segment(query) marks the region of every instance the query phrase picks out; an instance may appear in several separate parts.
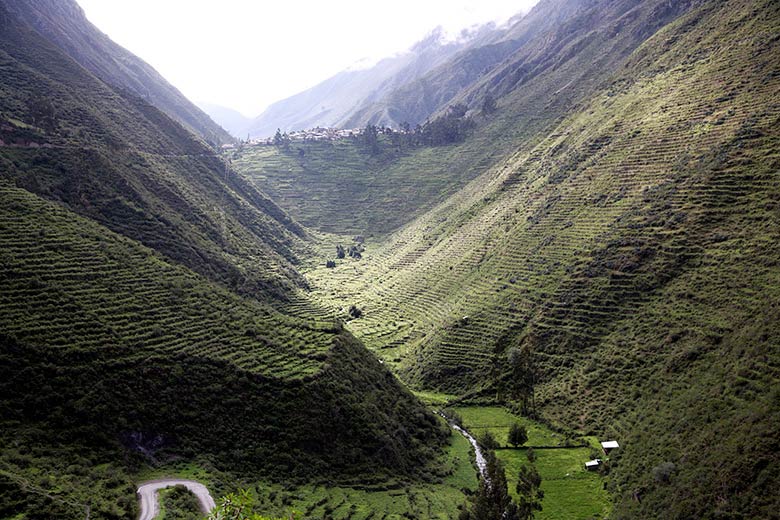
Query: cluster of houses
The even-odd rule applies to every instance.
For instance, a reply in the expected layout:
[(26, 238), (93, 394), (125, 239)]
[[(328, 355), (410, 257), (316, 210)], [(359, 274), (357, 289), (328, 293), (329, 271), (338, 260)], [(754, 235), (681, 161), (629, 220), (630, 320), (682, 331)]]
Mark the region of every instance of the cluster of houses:
[[(612, 440), (610, 441), (604, 441), (600, 443), (606, 457), (611, 451), (620, 447), (617, 441)], [(596, 458), (585, 463), (585, 469), (591, 471), (596, 471), (603, 464), (603, 460), (599, 458)]]
[[(294, 142), (299, 141), (325, 141), (336, 140), (356, 136), (361, 134), (363, 130), (359, 128), (353, 129), (344, 129), (316, 127), (308, 130), (293, 131), (288, 133), (290, 140)], [(265, 144), (273, 144), (273, 138), (268, 138), (261, 141)]]
[[(327, 141), (331, 141), (358, 136), (364, 131), (360, 128), (350, 129), (343, 129), (323, 127), (316, 127), (311, 129), (288, 132), (286, 135), (290, 142)], [(244, 142), (244, 145), (255, 146), (269, 146), (275, 144), (273, 136), (265, 138), (252, 138)], [(225, 144), (221, 146), (223, 150), (229, 150), (237, 147), (233, 144)]]

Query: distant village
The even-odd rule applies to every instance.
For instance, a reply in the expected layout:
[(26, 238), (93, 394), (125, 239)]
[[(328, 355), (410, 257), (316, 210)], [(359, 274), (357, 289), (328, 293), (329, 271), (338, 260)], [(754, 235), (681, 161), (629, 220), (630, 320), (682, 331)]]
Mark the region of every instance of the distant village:
[[(364, 128), (344, 129), (320, 127), (316, 127), (311, 129), (295, 131), (284, 133), (291, 143), (299, 142), (322, 141), (332, 141), (359, 136), (363, 133)], [(274, 137), (269, 137), (265, 138), (252, 138), (241, 142), (245, 145), (256, 146), (270, 146), (275, 144)], [(238, 145), (232, 144), (226, 144), (221, 147), (226, 150), (235, 148)], [(384, 128), (379, 127), (379, 133), (383, 132)]]

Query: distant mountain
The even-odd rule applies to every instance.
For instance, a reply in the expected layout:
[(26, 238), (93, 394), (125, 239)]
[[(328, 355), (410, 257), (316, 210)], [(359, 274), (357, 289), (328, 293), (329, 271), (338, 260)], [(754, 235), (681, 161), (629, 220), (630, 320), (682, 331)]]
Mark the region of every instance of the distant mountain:
[(557, 28), (576, 13), (592, 4), (594, 0), (543, 0), (526, 15), (516, 17), (506, 30), (493, 32), (492, 38), (471, 41), (469, 45), (450, 59), (417, 78), (398, 86), (375, 103), (363, 105), (346, 124), (353, 126), (363, 126), (387, 113), (396, 125), (405, 121), (412, 125), (420, 124), (437, 112), (449, 106), (457, 96), (484, 77), (488, 77), (504, 60), (510, 60), (517, 51), (531, 43), (539, 46), (539, 37)]
[(6, 3), (8, 11), (28, 24), (69, 56), (109, 85), (126, 90), (144, 99), (177, 121), (212, 145), (229, 142), (233, 140), (227, 132), (214, 122), (161, 76), (154, 68), (113, 41), (87, 20), (81, 7), (73, 0), (15, 0)]
[[(356, 118), (355, 114), (364, 106), (373, 106), (394, 90), (420, 77), (449, 59), (464, 48), (494, 39), (504, 32), (491, 23), (469, 31), (465, 31), (454, 41), (448, 40), (440, 27), (406, 52), (384, 59), (372, 67), (360, 70), (346, 70), (305, 91), (273, 104), (252, 122), (246, 131), (253, 137), (266, 137), (272, 135), (278, 127), (284, 131), (305, 129), (319, 126), (342, 127), (363, 124), (363, 118)], [(370, 123), (391, 125), (399, 123), (390, 111), (375, 110), (370, 119)]]
[(217, 123), (224, 129), (228, 131), (233, 137), (239, 138), (246, 137), (246, 130), (253, 120), (237, 111), (226, 107), (209, 103), (199, 102), (196, 104)]

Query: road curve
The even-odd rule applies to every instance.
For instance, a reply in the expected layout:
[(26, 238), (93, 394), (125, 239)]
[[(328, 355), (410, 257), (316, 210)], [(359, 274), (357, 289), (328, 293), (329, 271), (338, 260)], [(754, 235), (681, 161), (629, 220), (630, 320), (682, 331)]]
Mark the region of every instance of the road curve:
[(144, 482), (139, 485), (137, 493), (139, 498), (141, 509), (139, 520), (152, 520), (158, 515), (159, 511), (158, 491), (165, 488), (178, 485), (182, 485), (195, 494), (199, 501), (203, 512), (207, 513), (216, 507), (215, 503), (207, 488), (202, 484), (198, 482), (190, 480), (172, 479), (163, 479)]

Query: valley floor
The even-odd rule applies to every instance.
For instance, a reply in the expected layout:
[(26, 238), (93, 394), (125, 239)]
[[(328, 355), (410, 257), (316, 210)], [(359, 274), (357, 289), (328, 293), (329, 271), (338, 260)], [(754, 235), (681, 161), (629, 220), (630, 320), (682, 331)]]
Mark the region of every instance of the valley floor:
[[(219, 492), (245, 486), (255, 495), (259, 510), (268, 515), (285, 515), (295, 511), (303, 519), (366, 520), (370, 519), (399, 520), (406, 518), (455, 519), (468, 496), (476, 490), (478, 473), (474, 458), (474, 451), (467, 439), (453, 430), (451, 444), (441, 462), (448, 475), (439, 483), (405, 482), (382, 482), (335, 486), (319, 485), (296, 486), (264, 481), (238, 484), (213, 469), (184, 464), (147, 470), (137, 476), (144, 479), (173, 475), (183, 478), (194, 478)], [(576, 520), (607, 518), (611, 510), (610, 498), (603, 486), (604, 479), (600, 474), (584, 470), (584, 463), (597, 455), (598, 441), (593, 437), (569, 438), (538, 422), (512, 414), (506, 408), (495, 406), (459, 406), (449, 409), (462, 417), (464, 427), (477, 438), (489, 430), (501, 445), (495, 452), (505, 466), (511, 496), (516, 497), (515, 489), (519, 467), (529, 464), (527, 454), (530, 449), (536, 455), (534, 464), (542, 477), (542, 488), (545, 493), (542, 510), (534, 517), (543, 520)], [(529, 435), (528, 443), (516, 449), (506, 445), (507, 432), (514, 422), (527, 427)], [(420, 398), (430, 402), (432, 395), (423, 393)]]

